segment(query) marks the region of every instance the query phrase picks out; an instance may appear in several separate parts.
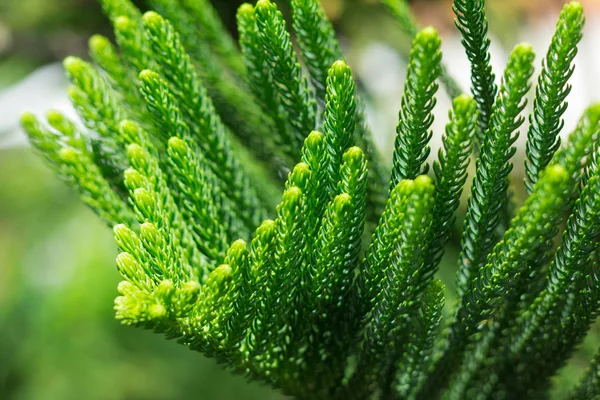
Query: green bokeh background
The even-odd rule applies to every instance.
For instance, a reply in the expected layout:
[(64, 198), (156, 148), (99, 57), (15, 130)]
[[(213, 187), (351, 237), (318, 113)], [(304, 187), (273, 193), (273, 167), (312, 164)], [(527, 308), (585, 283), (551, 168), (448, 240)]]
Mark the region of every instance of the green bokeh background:
[[(242, 377), (233, 376), (210, 360), (158, 335), (139, 329), (123, 327), (114, 318), (112, 304), (119, 279), (114, 263), (116, 251), (110, 230), (79, 202), (75, 193), (54, 177), (29, 148), (0, 149), (0, 399), (45, 400), (96, 399), (100, 400), (123, 399), (281, 399), (281, 394), (256, 384), (248, 384)], [(0, 0), (0, 90), (17, 81), (39, 66), (58, 60), (70, 53), (85, 56), (87, 38), (96, 31), (110, 35), (110, 29), (95, 0)], [(392, 21), (382, 16), (374, 0), (331, 0), (323, 2), (341, 30), (353, 40), (364, 41), (366, 36), (386, 40), (401, 50), (407, 48), (409, 41), (397, 40), (399, 33)], [(558, 378), (554, 397), (560, 399), (580, 375), (600, 343), (596, 326), (579, 353)], [(506, 27), (519, 20), (506, 2), (495, 1), (495, 17)], [(242, 1), (217, 0), (216, 4), (228, 25), (233, 28), (235, 9)], [(452, 285), (456, 251), (451, 248), (441, 276)], [(427, 7), (447, 7), (447, 2), (443, 5), (427, 5)]]

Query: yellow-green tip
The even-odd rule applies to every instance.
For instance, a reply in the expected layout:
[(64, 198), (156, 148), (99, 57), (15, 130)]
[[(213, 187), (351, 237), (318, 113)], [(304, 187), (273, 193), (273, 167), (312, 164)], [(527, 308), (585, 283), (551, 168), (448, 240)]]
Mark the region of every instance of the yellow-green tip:
[(73, 164), (77, 163), (78, 159), (78, 152), (74, 149), (70, 147), (64, 147), (60, 149), (59, 154), (60, 159), (67, 164)]
[(313, 147), (321, 144), (324, 138), (324, 136), (321, 132), (317, 131), (312, 131), (305, 140), (305, 144), (304, 145), (309, 147)]
[(256, 229), (256, 235), (254, 236), (262, 236), (272, 234), (275, 232), (276, 224), (275, 220), (270, 219), (266, 219), (268, 220), (264, 220), (262, 224)]
[(88, 64), (80, 58), (72, 56), (69, 56), (64, 59), (63, 64), (64, 68), (72, 75), (77, 75), (84, 71), (87, 68)]
[(361, 160), (363, 159), (364, 155), (364, 154), (361, 148), (357, 146), (353, 146), (348, 149), (345, 153), (343, 157), (344, 161)]
[(91, 50), (97, 53), (102, 53), (106, 51), (106, 49), (111, 47), (111, 44), (108, 38), (98, 34), (94, 34), (96, 35), (91, 36), (88, 42), (88, 44)]
[(238, 14), (244, 14), (253, 15), (255, 10), (254, 6), (252, 4), (248, 3), (243, 3), (238, 9)]
[(428, 186), (432, 186), (433, 184), (432, 178), (426, 175), (419, 175), (414, 181), (417, 186), (423, 187)]
[(311, 171), (309, 166), (305, 163), (301, 162), (297, 164), (296, 165), (292, 171), (292, 175), (300, 177), (305, 177), (309, 175), (310, 175)]
[(118, 293), (123, 296), (126, 296), (131, 293), (135, 290), (135, 288), (133, 284), (127, 281), (122, 281), (118, 283), (117, 289)]
[(167, 312), (166, 308), (163, 305), (159, 303), (154, 303), (156, 304), (151, 305), (148, 310), (148, 314), (149, 318), (154, 319), (161, 319), (167, 316)]
[(583, 5), (578, 1), (572, 1), (566, 4), (565, 4), (563, 8), (563, 12), (565, 12), (569, 14), (583, 14)]
[(345, 193), (341, 193), (334, 198), (334, 208), (337, 214), (342, 214), (346, 212), (347, 212), (349, 207), (351, 203), (351, 197), (349, 194)]
[(409, 179), (404, 179), (400, 181), (394, 190), (398, 190), (402, 191), (407, 190), (413, 191), (414, 190), (429, 190), (434, 187), (432, 179), (426, 175), (421, 175), (413, 180)]
[(256, 5), (256, 9), (260, 9), (273, 6), (273, 3), (269, 0), (259, 0)]
[(545, 169), (544, 174), (548, 179), (557, 180), (567, 179), (568, 177), (568, 173), (567, 169), (563, 166), (559, 164), (552, 164)]
[(33, 113), (29, 112), (23, 112), (20, 119), (21, 125), (25, 129), (27, 130), (37, 124), (38, 122), (37, 118)]
[(131, 137), (139, 135), (140, 130), (141, 128), (136, 122), (129, 120), (124, 120), (119, 123), (119, 131), (126, 134)]
[(213, 280), (221, 281), (227, 279), (232, 276), (232, 271), (230, 266), (226, 264), (222, 264), (212, 271), (209, 276), (209, 280)]
[(463, 93), (453, 99), (453, 104), (456, 108), (456, 106), (467, 105), (473, 102), (474, 101), (472, 97), (470, 95)]
[(121, 32), (131, 31), (137, 29), (137, 28), (134, 22), (129, 18), (125, 16), (118, 16), (114, 21), (114, 27), (116, 31)]
[(295, 186), (293, 186), (285, 190), (285, 191), (282, 198), (282, 204), (296, 203), (300, 201), (302, 194), (302, 193), (301, 189)]
[(245, 240), (241, 239), (238, 239), (232, 243), (229, 249), (228, 254), (232, 254), (240, 252), (245, 252), (247, 248), (247, 244)]
[(439, 35), (437, 31), (434, 27), (430, 26), (424, 28), (419, 32), (418, 33), (415, 39), (419, 41), (423, 40), (427, 41), (434, 40), (439, 41)]
[(148, 82), (154, 81), (159, 79), (159, 75), (155, 72), (151, 70), (147, 69), (143, 70), (139, 73), (139, 78), (141, 81)]
[(47, 119), (51, 126), (52, 125), (58, 125), (62, 124), (65, 120), (65, 119), (64, 115), (60, 112), (56, 110), (51, 110), (47, 112)]
[(158, 26), (163, 23), (164, 19), (161, 16), (161, 15), (153, 11), (149, 11), (145, 13), (144, 14), (142, 18), (143, 23), (147, 26)]
[(521, 43), (517, 45), (516, 45), (512, 52), (511, 56), (516, 57), (530, 59), (534, 57), (535, 57), (535, 52), (531, 44), (527, 43)]
[(178, 137), (171, 137), (168, 141), (168, 148), (178, 153), (186, 154), (187, 150), (187, 146), (186, 142)]
[(349, 71), (350, 69), (346, 62), (342, 60), (337, 60), (332, 64), (331, 69), (333, 72), (338, 73), (344, 73)]
[(147, 155), (147, 151), (142, 147), (138, 144), (134, 143), (133, 144), (129, 144), (127, 147), (126, 152), (128, 159), (142, 161), (146, 159)]

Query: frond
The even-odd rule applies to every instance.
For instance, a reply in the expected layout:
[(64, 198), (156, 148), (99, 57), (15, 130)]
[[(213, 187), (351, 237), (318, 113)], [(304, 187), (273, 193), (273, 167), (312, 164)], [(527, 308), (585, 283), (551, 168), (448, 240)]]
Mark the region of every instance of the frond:
[(495, 231), (500, 221), (500, 212), (506, 204), (508, 185), (508, 175), (512, 169), (511, 157), (515, 154), (514, 143), (518, 135), (516, 131), (525, 120), (520, 114), (526, 104), (524, 97), (529, 88), (529, 80), (533, 72), (534, 51), (527, 45), (518, 45), (511, 54), (493, 112), (492, 118), (477, 163), (477, 170), (468, 206), (461, 243), (461, 251), (457, 276), (457, 291), (460, 296), (467, 291), (472, 279), (476, 276), (478, 269), (485, 263), (485, 259), (497, 240)]
[(526, 149), (527, 153), (525, 164), (527, 174), (526, 185), (529, 192), (533, 189), (539, 174), (550, 162), (555, 152), (560, 146), (560, 139), (558, 135), (564, 124), (562, 117), (567, 108), (566, 98), (571, 90), (571, 86), (567, 83), (574, 70), (573, 60), (577, 53), (577, 45), (581, 38), (584, 23), (583, 8), (580, 3), (573, 2), (564, 6), (557, 23), (556, 30), (546, 56), (542, 65), (542, 71), (539, 77), (534, 102), (534, 109), (529, 118), (530, 124)]
[(438, 88), (436, 80), (440, 72), (441, 53), (440, 49), (441, 41), (436, 31), (432, 28), (425, 28), (415, 37), (410, 57), (404, 93), (402, 99), (402, 107), (400, 111), (393, 161), (392, 177), (390, 183), (390, 191), (403, 179), (414, 179), (419, 175), (428, 170), (422, 166), (431, 150), (427, 145), (432, 135), (430, 128), (434, 118), (431, 112), (436, 103), (435, 94)]
[(478, 105), (479, 113), (479, 133), (477, 139), (477, 148), (484, 146), (486, 133), (494, 111), (495, 98), (498, 89), (495, 83), (495, 76), (491, 67), (489, 47), (491, 42), (488, 36), (488, 22), (484, 8), (484, 0), (455, 0), (452, 5), (456, 16), (455, 24), (462, 36), (462, 42), (471, 65), (471, 92)]

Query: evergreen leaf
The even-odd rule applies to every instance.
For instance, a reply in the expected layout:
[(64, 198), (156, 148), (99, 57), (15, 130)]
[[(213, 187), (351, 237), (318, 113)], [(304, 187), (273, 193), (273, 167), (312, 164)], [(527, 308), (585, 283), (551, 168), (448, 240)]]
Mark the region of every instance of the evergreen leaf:
[(549, 164), (555, 152), (560, 146), (560, 139), (558, 135), (564, 124), (562, 117), (568, 105), (565, 101), (571, 89), (568, 81), (574, 70), (573, 60), (577, 53), (577, 45), (581, 38), (584, 23), (583, 8), (579, 2), (572, 2), (564, 6), (556, 26), (556, 31), (553, 37), (547, 54), (542, 64), (542, 71), (539, 77), (534, 102), (534, 109), (529, 119), (530, 124), (526, 149), (527, 153), (525, 164), (527, 174), (526, 185), (529, 192), (533, 189), (539, 173)]

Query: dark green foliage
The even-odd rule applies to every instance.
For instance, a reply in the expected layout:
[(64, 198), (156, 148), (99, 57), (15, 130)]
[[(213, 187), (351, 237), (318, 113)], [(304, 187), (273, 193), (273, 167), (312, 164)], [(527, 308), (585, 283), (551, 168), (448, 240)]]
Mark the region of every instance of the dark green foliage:
[(489, 47), (491, 42), (488, 36), (488, 23), (484, 8), (485, 0), (454, 0), (453, 9), (456, 15), (455, 23), (462, 36), (462, 43), (471, 64), (471, 91), (478, 105), (479, 113), (479, 133), (477, 137), (477, 146), (480, 147), (484, 145), (485, 138), (489, 123), (493, 113), (493, 108), (497, 91), (497, 87), (494, 81), (495, 76), (491, 68)]
[(580, 3), (573, 2), (564, 7), (557, 24), (556, 31), (545, 59), (536, 90), (536, 97), (534, 101), (534, 110), (530, 118), (530, 124), (527, 143), (527, 158), (525, 162), (527, 177), (526, 184), (528, 191), (532, 190), (540, 172), (548, 165), (553, 155), (560, 145), (558, 135), (564, 123), (561, 118), (569, 105), (564, 101), (572, 88), (567, 83), (574, 70), (573, 60), (577, 52), (577, 45), (582, 36), (582, 30), (584, 22), (583, 9)]
[[(544, 290), (535, 300), (528, 311), (530, 318), (522, 323), (523, 327), (517, 335), (512, 347), (512, 353), (520, 356), (513, 363), (523, 370), (529, 371), (533, 368), (537, 371), (535, 376), (525, 382), (525, 376), (515, 379), (516, 383), (511, 389), (515, 393), (536, 393), (545, 382), (563, 363), (583, 337), (598, 311), (597, 276), (596, 252), (600, 235), (600, 218), (598, 214), (598, 190), (600, 170), (596, 169), (575, 205), (573, 213), (567, 222), (567, 227), (555, 257), (549, 268), (548, 281)], [(560, 313), (554, 312), (554, 307), (558, 307)]]
[[(402, 0), (382, 0), (382, 3), (388, 8), (390, 12), (395, 18), (403, 32), (407, 34), (410, 38), (414, 38), (420, 30), (417, 22), (411, 12), (409, 2)], [(453, 98), (458, 97), (462, 92), (462, 90), (458, 84), (449, 74), (445, 66), (441, 64), (440, 79), (450, 97)]]
[(497, 100), (493, 110), (492, 117), (477, 162), (477, 173), (473, 181), (473, 188), (469, 201), (461, 244), (462, 251), (459, 260), (457, 290), (460, 296), (466, 292), (471, 281), (497, 240), (496, 229), (500, 222), (500, 212), (504, 208), (507, 197), (508, 176), (513, 167), (510, 161), (516, 150), (513, 144), (519, 134), (515, 132), (525, 120), (520, 114), (526, 103), (524, 96), (529, 88), (529, 81), (533, 72), (534, 53), (529, 45), (519, 45), (511, 53)]
[(449, 238), (452, 227), (455, 221), (455, 212), (459, 205), (461, 196), (467, 177), (467, 168), (469, 164), (473, 141), (476, 133), (477, 125), (477, 110), (475, 101), (466, 95), (462, 95), (453, 100), (453, 109), (450, 113), (450, 121), (446, 128), (446, 133), (443, 138), (444, 150), (440, 150), (438, 157), (439, 161), (434, 162), (434, 171), (436, 179), (436, 188), (431, 233), (432, 237), (425, 264), (426, 272), (424, 276), (428, 278), (433, 275), (442, 257), (444, 248)]
[(392, 176), (390, 182), (390, 191), (403, 179), (414, 179), (419, 175), (428, 170), (422, 166), (431, 151), (427, 145), (432, 135), (430, 128), (434, 118), (431, 112), (436, 103), (435, 94), (438, 88), (436, 80), (440, 73), (441, 51), (441, 41), (436, 31), (432, 28), (426, 28), (415, 36), (409, 60), (407, 76), (398, 123), (393, 163)]
[(600, 361), (600, 356), (597, 354), (592, 363), (586, 372), (586, 374), (578, 385), (573, 391), (570, 396), (570, 399), (574, 400), (585, 399), (592, 399), (600, 395), (600, 374), (598, 369)]
[[(68, 91), (83, 125), (51, 111), (44, 123), (27, 113), (21, 120), (33, 146), (61, 178), (78, 190), (84, 202), (112, 228), (120, 251), (116, 263), (122, 278), (114, 308), (120, 322), (154, 330), (226, 365), (229, 369), (303, 399), (455, 399), (546, 398), (551, 377), (566, 362), (600, 311), (598, 284), (598, 245), (600, 238), (600, 171), (597, 167), (600, 106), (590, 106), (564, 147), (558, 150), (568, 82), (583, 20), (580, 4), (565, 5), (539, 79), (528, 138), (528, 199), (504, 225), (515, 144), (532, 78), (534, 54), (529, 45), (519, 45), (512, 51), (497, 95), (489, 62), (487, 24), (482, 1), (454, 1), (457, 22), (472, 66), (472, 97), (455, 95), (441, 149), (433, 165), (433, 177), (426, 176), (438, 79), (456, 92), (441, 63), (441, 41), (433, 27), (418, 31), (405, 1), (383, 1), (413, 38), (395, 145), (391, 178), (374, 147), (350, 66), (345, 63), (333, 29), (317, 0), (291, 0), (292, 24), (300, 50), (294, 50), (282, 13), (268, 0), (242, 5), (237, 14), (241, 50), (226, 33), (208, 0), (149, 1), (164, 17), (153, 11), (143, 15), (129, 0), (102, 0), (103, 7), (113, 23), (118, 48), (99, 35), (89, 40), (93, 64), (72, 57), (64, 63), (73, 86)], [(444, 285), (434, 277), (454, 227), (475, 143), (479, 151), (463, 229), (457, 278), (459, 299), (444, 330)], [(598, 394), (597, 359), (571, 397), (592, 398)]]
[(283, 17), (276, 5), (268, 0), (261, 0), (256, 5), (255, 12), (259, 38), (264, 54), (264, 61), (268, 67), (275, 86), (286, 88), (286, 90), (278, 91), (279, 111), (284, 113), (289, 124), (287, 144), (291, 149), (295, 149), (297, 159), (298, 151), (307, 133), (316, 128), (316, 101), (306, 78), (303, 74), (297, 57), (290, 41), (290, 35), (287, 31)]
[[(293, 28), (296, 34), (298, 43), (317, 95), (317, 101), (321, 107), (325, 108), (326, 81), (330, 67), (337, 61), (345, 59), (331, 24), (327, 19), (323, 10), (318, 0), (292, 0)], [(367, 216), (370, 223), (375, 223), (383, 210), (387, 199), (389, 172), (373, 142), (371, 131), (367, 124), (363, 104), (358, 96), (355, 100), (357, 104), (355, 116), (356, 128), (353, 134), (355, 143), (362, 148), (367, 156), (370, 173), (367, 206)]]

